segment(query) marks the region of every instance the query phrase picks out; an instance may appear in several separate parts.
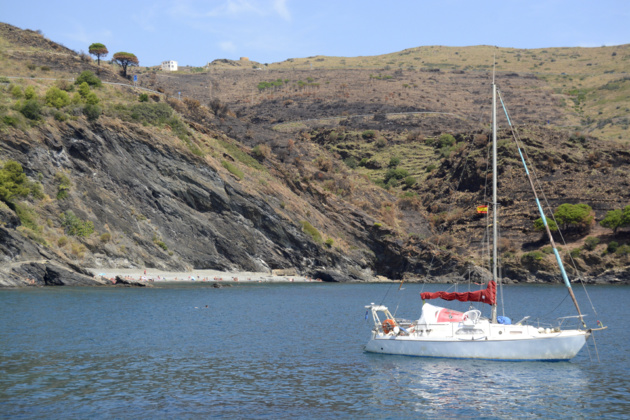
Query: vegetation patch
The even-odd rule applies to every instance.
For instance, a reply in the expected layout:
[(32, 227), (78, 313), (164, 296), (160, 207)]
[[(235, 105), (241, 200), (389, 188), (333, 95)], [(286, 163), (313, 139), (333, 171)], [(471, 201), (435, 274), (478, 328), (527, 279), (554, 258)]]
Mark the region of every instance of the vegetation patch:
[(94, 227), (93, 222), (89, 221), (85, 221), (76, 216), (72, 210), (68, 210), (68, 211), (61, 213), (60, 218), (62, 227), (64, 228), (64, 233), (70, 236), (87, 237), (91, 235), (94, 231)]
[(60, 171), (55, 174), (55, 179), (58, 184), (58, 189), (56, 197), (59, 201), (67, 198), (70, 189), (72, 184), (69, 178), (66, 173)]
[(264, 81), (260, 82), (257, 86), (258, 90), (262, 92), (263, 91), (267, 89), (275, 88), (279, 88), (283, 86), (290, 81), (288, 79), (284, 80), (279, 78), (278, 79), (270, 82)]
[(15, 204), (15, 210), (20, 220), (21, 224), (34, 232), (38, 233), (41, 232), (41, 227), (37, 224), (34, 212), (29, 208), (25, 206), (20, 204)]
[(102, 84), (101, 80), (92, 72), (90, 71), (83, 71), (77, 78), (75, 82), (76, 85), (81, 85), (82, 83), (86, 83), (91, 86), (96, 87), (100, 87)]
[(257, 170), (264, 171), (265, 169), (258, 161), (251, 156), (245, 152), (237, 145), (228, 141), (220, 139), (217, 139), (217, 142), (233, 157), (237, 160), (244, 164)]
[(15, 161), (10, 160), (5, 163), (0, 171), (0, 200), (11, 206), (14, 198), (25, 197), (31, 192), (30, 183), (24, 173), (21, 165)]
[(223, 160), (221, 162), (222, 166), (228, 170), (231, 173), (240, 179), (241, 181), (244, 177), (244, 173), (237, 166), (230, 162)]
[(322, 243), (322, 237), (319, 231), (314, 227), (307, 221), (301, 221), (302, 227), (303, 232), (307, 233), (313, 240), (315, 242), (319, 244)]

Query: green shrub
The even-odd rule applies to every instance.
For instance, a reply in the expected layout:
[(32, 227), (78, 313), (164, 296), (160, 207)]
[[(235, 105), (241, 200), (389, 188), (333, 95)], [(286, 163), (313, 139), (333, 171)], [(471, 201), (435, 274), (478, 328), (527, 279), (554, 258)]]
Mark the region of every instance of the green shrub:
[[(534, 226), (535, 230), (540, 231), (545, 231), (546, 229), (545, 230), (544, 224), (542, 218), (539, 218), (534, 221)], [(553, 219), (546, 218), (549, 229), (551, 232), (555, 232), (559, 229), (556, 223)]]
[(22, 87), (17, 85), (13, 85), (11, 89), (11, 94), (13, 98), (18, 99), (22, 97), (23, 96), (23, 92)]
[(375, 146), (379, 148), (384, 148), (386, 145), (387, 147), (387, 141), (385, 138), (381, 137), (380, 137), (376, 140), (375, 145)]
[(25, 90), (24, 95), (27, 100), (32, 99), (36, 99), (37, 97), (35, 89), (33, 86), (28, 86)]
[(26, 197), (30, 192), (28, 180), (20, 163), (10, 160), (5, 163), (0, 171), (0, 200), (8, 204), (12, 203), (14, 197)]
[(241, 180), (244, 178), (244, 173), (235, 165), (230, 162), (223, 160), (221, 163), (223, 167), (227, 169), (228, 171), (236, 176)]
[(100, 240), (102, 243), (106, 243), (110, 241), (111, 239), (111, 235), (109, 232), (105, 232), (100, 236)]
[(175, 115), (164, 123), (169, 126), (174, 134), (178, 137), (183, 140), (187, 139), (189, 134), (187, 125), (183, 122)]
[(432, 163), (428, 165), (425, 170), (426, 172), (430, 172), (436, 169), (437, 169), (437, 165), (434, 163)]
[(616, 233), (617, 229), (630, 226), (630, 204), (622, 209), (616, 209), (608, 211), (604, 219), (600, 221), (600, 225), (604, 227), (612, 229)]
[(406, 169), (400, 168), (390, 168), (386, 173), (384, 178), (384, 182), (388, 184), (391, 180), (395, 180), (394, 181), (403, 179), (409, 176), (408, 172)]
[(571, 257), (574, 258), (579, 258), (582, 250), (580, 247), (579, 247), (572, 249), (570, 252)]
[(583, 229), (588, 228), (594, 219), (592, 208), (586, 204), (572, 204), (566, 203), (560, 205), (554, 213), (555, 220), (564, 228), (571, 226)]
[(20, 204), (15, 204), (15, 211), (19, 218), (22, 225), (26, 227), (35, 232), (40, 232), (42, 227), (39, 227), (35, 219), (35, 216), (32, 210)]
[(97, 105), (90, 104), (88, 103), (83, 109), (83, 113), (89, 121), (93, 121), (97, 120), (100, 116), (102, 112), (102, 109)]
[(83, 71), (77, 78), (75, 82), (75, 84), (80, 85), (85, 82), (86, 83), (91, 86), (98, 87), (100, 87), (102, 84), (101, 80), (92, 72), (90, 71)]
[(258, 83), (257, 88), (261, 91), (271, 88), (275, 88), (283, 86), (284, 84), (288, 82), (288, 79), (287, 81), (283, 81), (283, 80), (279, 78), (279, 79), (270, 82), (264, 81)]
[(454, 146), (456, 143), (456, 139), (450, 134), (442, 134), (437, 140), (435, 143), (436, 146), (441, 149), (441, 148)]
[(597, 237), (595, 237), (590, 236), (585, 239), (584, 248), (591, 251), (595, 249), (598, 244), (600, 243), (600, 239)]
[(148, 94), (144, 93), (141, 93), (138, 98), (138, 101), (141, 102), (148, 102), (149, 98)]
[(86, 97), (85, 100), (87, 104), (91, 105), (95, 105), (99, 103), (100, 101), (98, 97), (94, 92), (90, 92)]
[(457, 145), (456, 140), (452, 135), (448, 134), (442, 134), (439, 138), (431, 142), (432, 145), (438, 149), (442, 157), (446, 157), (450, 155), (452, 151), (456, 149)]
[(607, 251), (610, 253), (615, 253), (619, 246), (619, 243), (616, 241), (611, 241), (607, 246)]
[(131, 106), (131, 119), (142, 122), (146, 122), (153, 125), (162, 124), (171, 118), (174, 110), (166, 103), (142, 103)]
[(64, 172), (61, 171), (56, 173), (54, 177), (56, 182), (59, 184), (57, 193), (56, 198), (59, 200), (67, 199), (68, 193), (72, 185), (72, 184), (69, 178)]
[(322, 243), (322, 238), (320, 232), (307, 221), (303, 221), (301, 222), (303, 229), (303, 231), (308, 234), (312, 238), (314, 242), (318, 243)]
[(406, 187), (411, 188), (416, 183), (416, 179), (412, 176), (406, 176), (404, 180), (404, 185), (405, 183)]
[(395, 178), (390, 178), (389, 180), (385, 181), (384, 180), (385, 188), (389, 190), (390, 188), (395, 187), (398, 185), (398, 180)]
[(57, 241), (57, 245), (60, 247), (64, 247), (68, 242), (68, 238), (65, 236), (61, 236)]
[(401, 162), (401, 159), (398, 157), (392, 157), (389, 162), (388, 167), (392, 168), (396, 168)]
[(599, 222), (601, 226), (612, 229), (616, 234), (616, 230), (621, 226), (622, 214), (622, 209), (613, 209), (615, 210), (608, 211), (605, 217)]
[(362, 132), (361, 136), (365, 139), (370, 139), (375, 137), (375, 131), (373, 130), (366, 130)]
[(79, 87), (78, 92), (83, 99), (87, 98), (88, 94), (91, 93), (91, 90), (88, 83), (86, 82), (82, 82)]
[(526, 253), (521, 256), (521, 262), (524, 264), (528, 264), (536, 262), (542, 261), (544, 257), (543, 253), (539, 251), (532, 251), (527, 253)]
[(367, 163), (369, 160), (369, 158), (365, 157), (364, 158), (363, 157), (359, 163), (359, 166), (364, 167), (365, 167)]
[(64, 122), (65, 121), (69, 118), (67, 116), (64, 112), (56, 111), (55, 111), (53, 116), (56, 121)]
[(74, 214), (72, 209), (60, 214), (61, 224), (64, 228), (64, 232), (68, 235), (72, 236), (87, 237), (91, 235), (94, 231), (94, 227), (93, 222), (89, 221), (84, 221), (79, 218)]
[(345, 159), (344, 158), (344, 162), (349, 168), (354, 169), (359, 165), (359, 164), (355, 158), (351, 156)]
[(45, 194), (44, 193), (42, 184), (38, 182), (29, 182), (30, 194), (32, 197), (38, 200), (41, 200), (45, 198)]
[(68, 93), (56, 87), (51, 87), (46, 93), (45, 97), (45, 101), (47, 105), (59, 109), (70, 104), (71, 102), (70, 97)]
[(31, 120), (36, 121), (41, 118), (41, 106), (37, 100), (32, 99), (25, 102), (23, 106), (21, 106), (20, 112), (27, 118)]
[(626, 255), (630, 254), (630, 245), (626, 244), (625, 244), (618, 247), (615, 252), (618, 255)]
[(333, 246), (334, 242), (335, 241), (331, 238), (329, 238), (325, 241), (325, 245), (329, 248), (331, 248)]
[(4, 124), (14, 127), (17, 127), (19, 124), (19, 120), (17, 117), (8, 115), (4, 115), (2, 120)]

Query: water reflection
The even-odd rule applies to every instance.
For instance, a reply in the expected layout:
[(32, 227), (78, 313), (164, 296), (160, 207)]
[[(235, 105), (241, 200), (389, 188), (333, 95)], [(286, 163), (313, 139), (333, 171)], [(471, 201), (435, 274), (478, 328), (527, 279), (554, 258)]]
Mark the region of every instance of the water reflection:
[[(418, 415), (437, 418), (466, 417), (489, 417), (505, 418), (517, 416), (534, 417), (580, 417), (588, 414), (599, 415), (612, 415), (621, 414), (620, 407), (602, 405), (600, 397), (608, 393), (607, 389), (594, 389), (593, 380), (602, 374), (598, 369), (595, 376), (581, 365), (573, 363), (507, 362), (472, 361), (365, 354), (373, 374), (367, 379), (371, 387), (373, 405), (382, 407), (383, 411), (414, 412)], [(625, 396), (627, 402), (628, 393), (626, 389)], [(610, 402), (610, 395), (604, 398)]]

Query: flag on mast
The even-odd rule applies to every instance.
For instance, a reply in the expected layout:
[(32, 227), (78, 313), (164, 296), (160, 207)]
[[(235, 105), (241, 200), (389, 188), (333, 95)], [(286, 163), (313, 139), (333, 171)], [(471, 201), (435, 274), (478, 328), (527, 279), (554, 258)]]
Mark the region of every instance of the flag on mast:
[(479, 205), (481, 206), (477, 206), (477, 214), (487, 214), (488, 212), (488, 205)]

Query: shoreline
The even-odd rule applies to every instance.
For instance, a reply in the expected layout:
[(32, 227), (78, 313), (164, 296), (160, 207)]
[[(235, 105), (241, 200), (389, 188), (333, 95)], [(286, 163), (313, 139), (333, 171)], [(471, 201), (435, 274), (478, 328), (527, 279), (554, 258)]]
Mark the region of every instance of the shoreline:
[(87, 268), (85, 269), (93, 273), (95, 278), (100, 278), (114, 282), (117, 276), (125, 280), (145, 283), (168, 282), (224, 282), (228, 283), (237, 282), (252, 283), (256, 282), (260, 283), (264, 282), (269, 283), (286, 283), (297, 282), (301, 283), (312, 282), (322, 282), (322, 279), (314, 279), (304, 276), (297, 275), (293, 276), (283, 276), (262, 272), (245, 272), (241, 271), (235, 272), (212, 270), (170, 271), (155, 269), (103, 269)]

